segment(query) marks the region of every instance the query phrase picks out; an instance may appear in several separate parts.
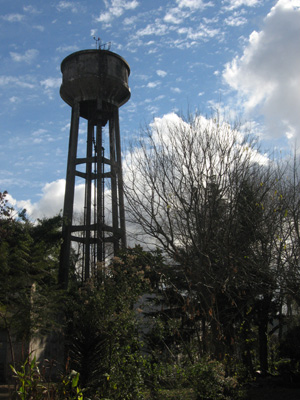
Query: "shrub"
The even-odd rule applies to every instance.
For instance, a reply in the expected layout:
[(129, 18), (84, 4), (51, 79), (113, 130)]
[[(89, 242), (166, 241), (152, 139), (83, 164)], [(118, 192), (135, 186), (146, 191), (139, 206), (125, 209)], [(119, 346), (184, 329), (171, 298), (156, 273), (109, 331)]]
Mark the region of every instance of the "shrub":
[(237, 382), (235, 378), (225, 376), (225, 370), (223, 364), (217, 361), (208, 359), (204, 359), (192, 365), (186, 370), (186, 377), (195, 391), (197, 400), (215, 400), (219, 399), (223, 400), (228, 399), (234, 399), (238, 397)]
[(79, 373), (75, 371), (71, 371), (61, 376), (60, 382), (56, 383), (52, 383), (46, 379), (45, 369), (40, 370), (38, 363), (35, 357), (32, 360), (28, 357), (19, 370), (11, 366), (16, 382), (16, 395), (19, 400), (58, 400), (62, 399), (75, 400), (83, 400), (83, 392), (78, 385), (79, 381)]

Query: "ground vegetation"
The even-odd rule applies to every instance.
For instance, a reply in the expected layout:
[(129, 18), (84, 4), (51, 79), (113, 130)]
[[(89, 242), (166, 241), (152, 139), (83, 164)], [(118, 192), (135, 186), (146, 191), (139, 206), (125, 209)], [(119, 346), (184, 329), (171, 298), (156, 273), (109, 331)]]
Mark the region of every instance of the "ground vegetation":
[[(0, 325), (11, 339), (12, 367), (18, 386), (16, 392), (21, 399), (147, 399), (249, 399), (259, 389), (269, 390), (270, 386), (297, 388), (300, 382), (299, 321), (299, 268), (300, 230), (299, 221), (300, 187), (298, 154), (283, 160), (262, 152), (256, 139), (237, 124), (228, 124), (219, 115), (209, 119), (195, 114), (186, 119), (173, 115), (167, 123), (156, 120), (132, 149), (124, 170), (128, 222), (144, 245), (125, 249), (107, 263), (97, 263), (89, 280), (83, 283), (76, 271), (76, 256), (70, 273), (68, 290), (61, 290), (57, 284), (59, 255), (61, 240), (61, 218), (57, 216), (32, 223), (26, 217), (26, 211), (17, 213), (8, 205), (6, 192), (0, 193), (0, 265), (2, 278), (0, 284)], [(47, 365), (30, 354), (24, 354), (23, 364), (18, 364), (14, 353), (13, 340), (29, 341), (32, 335), (48, 335), (51, 330), (58, 334), (63, 344), (64, 354), (55, 383), (47, 371)]]

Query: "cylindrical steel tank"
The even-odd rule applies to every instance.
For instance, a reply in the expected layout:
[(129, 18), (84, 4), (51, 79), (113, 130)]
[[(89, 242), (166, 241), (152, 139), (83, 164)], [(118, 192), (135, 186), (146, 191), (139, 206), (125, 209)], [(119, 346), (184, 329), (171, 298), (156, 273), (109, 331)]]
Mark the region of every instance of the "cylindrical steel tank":
[(66, 57), (61, 63), (62, 83), (60, 90), (60, 94), (63, 100), (72, 107), (75, 100), (81, 102), (80, 112), (80, 116), (88, 119), (90, 114), (96, 106), (98, 100), (119, 107), (128, 101), (130, 97), (130, 90), (128, 84), (128, 79), (130, 72), (130, 68), (127, 62), (119, 55), (107, 50), (90, 50), (77, 51)]

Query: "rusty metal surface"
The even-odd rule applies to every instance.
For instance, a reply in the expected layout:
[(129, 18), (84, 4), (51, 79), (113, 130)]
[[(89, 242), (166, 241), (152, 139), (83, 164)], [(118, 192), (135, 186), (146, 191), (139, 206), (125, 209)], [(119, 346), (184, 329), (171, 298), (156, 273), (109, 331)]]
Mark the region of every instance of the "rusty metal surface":
[(100, 98), (106, 103), (119, 107), (128, 101), (130, 97), (130, 90), (128, 84), (128, 79), (130, 72), (130, 68), (127, 62), (123, 58), (116, 54), (106, 50), (83, 50), (72, 54), (66, 57), (61, 64), (61, 68), (63, 79), (60, 90), (60, 94), (63, 100), (72, 107), (75, 100), (81, 102), (81, 117), (89, 118), (88, 112), (96, 108), (96, 101)]

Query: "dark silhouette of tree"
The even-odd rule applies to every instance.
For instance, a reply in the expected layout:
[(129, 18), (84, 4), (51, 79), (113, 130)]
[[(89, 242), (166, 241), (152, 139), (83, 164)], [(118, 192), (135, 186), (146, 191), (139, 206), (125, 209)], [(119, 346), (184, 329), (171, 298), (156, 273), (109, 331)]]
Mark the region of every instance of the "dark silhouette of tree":
[[(287, 193), (280, 191), (284, 171), (274, 161), (259, 153), (256, 141), (249, 135), (240, 133), (239, 126), (231, 126), (217, 118), (208, 120), (196, 114), (187, 121), (173, 117), (173, 121), (165, 124), (159, 121), (147, 130), (137, 146), (132, 148), (130, 161), (127, 166), (126, 193), (129, 206), (127, 212), (139, 235), (147, 243), (154, 243), (172, 260), (177, 277), (181, 275), (181, 280), (166, 288), (176, 290), (183, 303), (182, 310), (193, 325), (193, 334), (199, 338), (199, 353), (204, 349), (212, 351), (216, 357), (222, 358), (226, 352), (232, 353), (238, 340), (247, 343), (247, 332), (253, 325), (258, 327), (259, 354), (261, 369), (265, 372), (268, 368), (267, 339), (269, 323), (276, 318), (280, 309), (282, 277), (285, 260), (278, 244), (285, 212), (282, 202)], [(250, 348), (244, 349), (248, 356), (247, 365), (251, 370)], [(174, 279), (170, 268), (169, 280)]]

